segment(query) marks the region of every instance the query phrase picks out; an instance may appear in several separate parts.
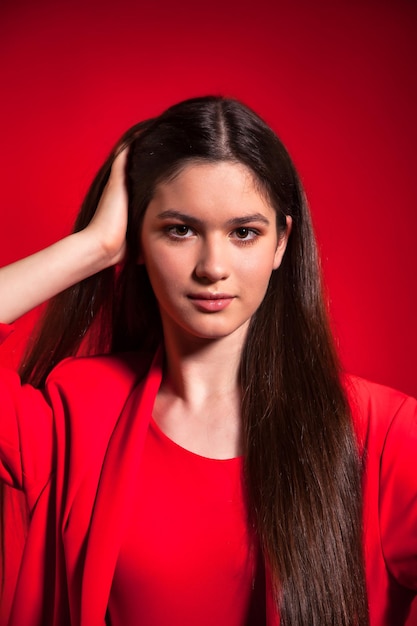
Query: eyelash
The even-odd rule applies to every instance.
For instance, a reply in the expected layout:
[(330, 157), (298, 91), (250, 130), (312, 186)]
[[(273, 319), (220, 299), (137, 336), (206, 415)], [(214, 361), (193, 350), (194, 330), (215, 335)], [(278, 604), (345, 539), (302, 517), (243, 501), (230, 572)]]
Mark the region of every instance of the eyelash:
[[(257, 229), (248, 227), (237, 227), (232, 233), (236, 235), (235, 239), (239, 242), (240, 245), (249, 245), (255, 242), (261, 233)], [(167, 226), (164, 230), (167, 234), (172, 240), (176, 241), (189, 238), (189, 233), (194, 233), (193, 229), (185, 224), (176, 224)], [(236, 234), (240, 231), (242, 231), (251, 236), (241, 238)], [(186, 229), (187, 233), (180, 234), (177, 232), (181, 229)]]

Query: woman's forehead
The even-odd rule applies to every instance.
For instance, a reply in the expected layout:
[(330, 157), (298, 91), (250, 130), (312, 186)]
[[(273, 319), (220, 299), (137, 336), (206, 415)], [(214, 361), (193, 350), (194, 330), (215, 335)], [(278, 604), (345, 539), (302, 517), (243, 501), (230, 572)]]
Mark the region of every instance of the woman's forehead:
[(188, 163), (173, 177), (166, 181), (159, 183), (156, 187), (151, 204), (171, 209), (185, 209), (198, 211), (202, 209), (213, 210), (228, 209), (238, 213), (248, 211), (274, 211), (259, 183), (252, 171), (240, 162), (221, 161), (213, 163), (207, 162)]

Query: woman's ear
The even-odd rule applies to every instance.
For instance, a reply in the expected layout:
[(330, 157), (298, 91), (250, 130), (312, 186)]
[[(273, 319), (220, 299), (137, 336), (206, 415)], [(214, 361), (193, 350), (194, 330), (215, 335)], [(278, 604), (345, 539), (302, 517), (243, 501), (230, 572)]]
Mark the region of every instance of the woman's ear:
[(275, 252), (274, 259), (273, 268), (274, 270), (278, 269), (282, 261), (283, 256), (285, 252), (290, 235), (292, 227), (292, 218), (287, 215), (286, 218), (286, 226), (285, 231), (281, 232), (279, 236), (278, 244)]

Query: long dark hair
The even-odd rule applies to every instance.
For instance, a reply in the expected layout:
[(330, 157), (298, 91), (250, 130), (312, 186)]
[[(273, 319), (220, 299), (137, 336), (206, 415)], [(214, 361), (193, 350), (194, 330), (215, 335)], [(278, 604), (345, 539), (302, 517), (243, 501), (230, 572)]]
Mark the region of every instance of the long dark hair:
[(41, 387), (52, 367), (64, 357), (79, 352), (115, 352), (127, 350), (152, 350), (163, 339), (157, 305), (144, 267), (137, 264), (140, 229), (143, 215), (158, 183), (168, 179), (190, 161), (230, 161), (246, 164), (276, 210), (278, 231), (284, 231), (286, 214), (292, 218), (292, 230), (281, 266), (272, 275), (265, 299), (252, 319), (241, 360), (242, 410), (246, 482), (251, 519), (257, 532), (283, 626), (361, 626), (368, 623), (362, 543), (361, 465), (348, 404), (340, 380), (339, 367), (324, 305), (316, 243), (301, 183), (288, 153), (273, 131), (252, 111), (237, 101), (212, 96), (188, 100), (172, 107), (159, 116), (136, 125), (125, 134), (99, 172), (83, 204), (74, 230), (84, 229), (93, 216), (116, 154), (126, 145), (130, 147), (126, 171), (129, 196), (128, 251), (123, 267), (107, 269), (58, 295), (49, 305), (40, 332), (20, 370), (24, 380)]

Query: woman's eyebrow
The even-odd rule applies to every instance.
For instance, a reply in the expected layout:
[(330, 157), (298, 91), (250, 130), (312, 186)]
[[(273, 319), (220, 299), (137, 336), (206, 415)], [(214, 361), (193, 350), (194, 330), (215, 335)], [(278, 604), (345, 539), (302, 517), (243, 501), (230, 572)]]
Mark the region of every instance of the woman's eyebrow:
[(188, 223), (198, 225), (203, 225), (203, 221), (195, 217), (181, 212), (176, 210), (166, 210), (158, 214), (157, 213), (157, 218), (162, 220), (169, 219), (176, 219)]
[[(232, 218), (226, 221), (227, 226), (241, 226), (245, 224), (256, 222), (264, 224), (267, 226), (271, 223), (262, 213), (255, 213), (253, 214), (245, 215), (240, 217)], [(158, 214), (157, 218), (162, 220), (169, 219), (177, 219), (190, 224), (194, 224), (200, 226), (205, 222), (194, 216), (190, 215), (174, 210), (167, 210)]]
[(246, 215), (241, 217), (233, 218), (227, 221), (227, 224), (231, 226), (236, 226), (243, 225), (249, 223), (256, 222), (264, 224), (268, 226), (270, 222), (263, 214), (259, 213), (253, 213), (255, 214)]

